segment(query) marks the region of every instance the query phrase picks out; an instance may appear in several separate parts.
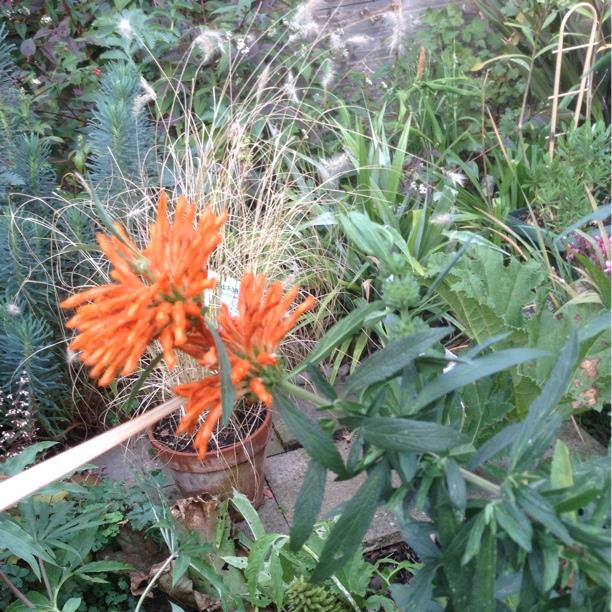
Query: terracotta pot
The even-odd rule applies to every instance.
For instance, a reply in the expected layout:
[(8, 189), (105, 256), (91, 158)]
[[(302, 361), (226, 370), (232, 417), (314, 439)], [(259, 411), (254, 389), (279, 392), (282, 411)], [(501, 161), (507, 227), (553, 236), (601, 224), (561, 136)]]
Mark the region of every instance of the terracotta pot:
[(148, 437), (159, 458), (171, 471), (178, 488), (185, 497), (190, 497), (206, 494), (222, 499), (230, 497), (234, 488), (247, 496), (254, 506), (258, 507), (263, 500), (264, 482), (264, 466), (266, 449), (271, 427), (271, 409), (265, 409), (263, 423), (254, 433), (239, 443), (224, 447), (219, 450), (209, 452), (202, 463), (196, 453), (176, 451), (166, 446), (154, 437), (154, 430), (151, 426), (147, 431)]

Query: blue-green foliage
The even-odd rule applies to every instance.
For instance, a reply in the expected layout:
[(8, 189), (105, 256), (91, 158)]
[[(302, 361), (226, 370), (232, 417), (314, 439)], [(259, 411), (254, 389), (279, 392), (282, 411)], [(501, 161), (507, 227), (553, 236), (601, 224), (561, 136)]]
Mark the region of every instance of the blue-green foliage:
[(100, 94), (87, 129), (88, 143), (91, 154), (88, 165), (89, 177), (99, 194), (115, 194), (129, 189), (133, 181), (140, 185), (147, 183), (147, 175), (152, 167), (152, 157), (147, 155), (154, 141), (153, 128), (145, 112), (148, 99), (146, 92), (142, 91), (142, 85), (136, 67), (130, 63), (117, 63), (110, 66), (102, 78)]
[(61, 400), (67, 396), (66, 380), (64, 366), (65, 361), (53, 346), (54, 334), (48, 322), (14, 303), (1, 305), (2, 311), (0, 322), (0, 352), (3, 356), (0, 366), (0, 388), (5, 395), (12, 394), (19, 385), (19, 378), (25, 372), (29, 395), (33, 398), (35, 413), (40, 424), (47, 432), (57, 432), (62, 427), (64, 407)]
[[(49, 144), (37, 135), (28, 131), (31, 118), (27, 103), (20, 94), (14, 78), (14, 65), (11, 58), (11, 46), (6, 44), (4, 27), (0, 27), (0, 356), (0, 389), (6, 397), (25, 391), (31, 403), (33, 418), (49, 433), (59, 433), (68, 395), (68, 378), (64, 359), (59, 355), (61, 342), (55, 292), (50, 281), (51, 250), (49, 208), (39, 200), (27, 199), (13, 192), (26, 193), (39, 198), (48, 196), (56, 186), (55, 174), (49, 162), (51, 151)], [(11, 403), (7, 401), (2, 411), (10, 410)], [(12, 450), (4, 447), (0, 454)]]
[(50, 146), (36, 134), (30, 133), (31, 115), (27, 98), (21, 95), (14, 76), (15, 66), (11, 56), (14, 47), (5, 42), (6, 31), (3, 24), (0, 28), (0, 203), (5, 202), (11, 189), (40, 196), (48, 195), (55, 184), (55, 174), (49, 162)]

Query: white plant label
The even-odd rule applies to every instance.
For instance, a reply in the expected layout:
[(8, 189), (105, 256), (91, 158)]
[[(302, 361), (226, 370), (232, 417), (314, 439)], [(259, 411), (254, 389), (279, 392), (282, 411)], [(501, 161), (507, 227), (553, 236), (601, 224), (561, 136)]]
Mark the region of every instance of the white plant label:
[[(208, 289), (204, 291), (204, 305), (208, 307), (216, 304), (215, 296), (218, 295), (219, 304), (225, 304), (233, 316), (238, 315), (238, 299), (239, 295), (240, 281), (232, 277), (226, 277), (218, 282), (216, 286), (216, 290)], [(212, 279), (219, 278), (218, 274), (212, 270), (208, 270), (208, 277)]]
[(226, 304), (231, 314), (234, 316), (238, 315), (238, 303), (240, 283), (238, 280), (231, 277), (228, 277), (220, 281), (220, 300), (222, 304)]

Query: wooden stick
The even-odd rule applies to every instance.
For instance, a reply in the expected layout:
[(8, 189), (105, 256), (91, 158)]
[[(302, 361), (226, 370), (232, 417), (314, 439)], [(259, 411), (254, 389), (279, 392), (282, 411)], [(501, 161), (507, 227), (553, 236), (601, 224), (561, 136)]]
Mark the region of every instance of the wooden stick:
[(30, 468), (0, 483), (0, 511), (3, 511), (41, 488), (50, 484), (71, 472), (151, 426), (180, 407), (183, 402), (182, 398), (174, 398), (140, 416), (99, 435)]

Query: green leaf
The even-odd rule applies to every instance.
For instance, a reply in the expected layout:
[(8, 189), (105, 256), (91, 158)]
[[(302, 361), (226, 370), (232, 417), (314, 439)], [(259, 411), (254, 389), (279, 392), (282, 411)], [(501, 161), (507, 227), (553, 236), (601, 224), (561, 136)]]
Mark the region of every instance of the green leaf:
[(248, 556), (248, 563), (245, 571), (245, 575), (247, 579), (249, 594), (253, 597), (257, 591), (258, 584), (260, 573), (265, 571), (266, 560), (271, 548), (278, 539), (286, 537), (279, 534), (267, 533), (252, 543)]
[(433, 580), (439, 565), (429, 563), (416, 572), (411, 579), (408, 585), (396, 584), (391, 585), (391, 594), (395, 603), (402, 612), (423, 612), (429, 610), (432, 603)]
[(73, 597), (66, 601), (63, 607), (61, 612), (76, 612), (81, 604), (82, 598), (78, 597)]
[(559, 552), (558, 547), (552, 539), (548, 535), (540, 533), (537, 537), (537, 545), (528, 557), (528, 564), (532, 579), (535, 585), (541, 593), (546, 594), (552, 589), (557, 579), (559, 571)]
[[(562, 398), (574, 370), (578, 351), (578, 335), (573, 329), (558, 358), (547, 381), (540, 394), (531, 405), (527, 416), (522, 423), (520, 432), (513, 444), (510, 454), (509, 472), (521, 469), (540, 458), (541, 454), (547, 450), (557, 429), (552, 426), (553, 412)], [(557, 418), (556, 423), (560, 423), (560, 419)]]
[(370, 443), (387, 450), (402, 452), (406, 451), (425, 452), (444, 452), (467, 442), (465, 436), (452, 428), (435, 423), (394, 417), (375, 417), (364, 419), (362, 425), (364, 438)]
[(342, 458), (330, 438), (317, 422), (313, 421), (293, 405), (285, 395), (276, 388), (273, 392), (274, 400), (288, 428), (308, 453), (320, 463), (337, 474), (344, 475), (346, 471)]
[(511, 539), (528, 552), (531, 552), (532, 547), (531, 543), (533, 532), (530, 522), (526, 515), (511, 502), (506, 500), (494, 505), (494, 511), (495, 517), (498, 523)]
[(468, 537), (464, 553), (461, 560), (461, 565), (466, 565), (474, 557), (478, 554), (480, 550), (482, 537), (486, 524), (485, 512), (480, 512), (472, 521), (472, 525)]
[(586, 325), (579, 330), (578, 341), (581, 344), (595, 337), (604, 331), (610, 328), (611, 322), (611, 316), (610, 311), (606, 311), (590, 320)]
[(311, 363), (307, 363), (307, 372), (316, 388), (324, 397), (332, 402), (338, 398), (338, 394), (334, 388), (323, 375), (319, 368)]
[(253, 536), (256, 540), (262, 537), (265, 533), (265, 528), (257, 512), (251, 503), (245, 495), (234, 489), (231, 499), (230, 500), (232, 504), (240, 514), (247, 524)]
[(106, 572), (128, 571), (133, 569), (131, 565), (123, 562), (106, 560), (104, 561), (95, 561), (87, 563), (79, 567), (75, 572), (79, 574), (85, 573)]
[(317, 343), (316, 347), (305, 360), (292, 371), (292, 376), (304, 370), (309, 363), (317, 363), (326, 357), (340, 344), (346, 339), (362, 328), (368, 320), (377, 321), (383, 318), (385, 314), (385, 306), (379, 301), (370, 303), (366, 303), (353, 310), (350, 314), (339, 321), (330, 328)]
[(506, 427), (497, 433), (478, 449), (476, 453), (471, 458), (468, 464), (468, 468), (472, 470), (499, 454), (512, 443), (515, 441), (521, 430), (521, 423), (516, 423)]
[(57, 444), (56, 442), (44, 441), (32, 444), (15, 456), (7, 458), (0, 466), (0, 474), (7, 476), (13, 476), (25, 470), (27, 466), (33, 463), (39, 453)]
[(41, 579), (37, 558), (39, 558), (50, 563), (55, 563), (54, 559), (50, 556), (43, 547), (32, 538), (33, 537), (21, 527), (12, 521), (3, 519), (0, 523), (0, 548), (8, 549), (12, 554), (26, 562), (30, 567), (37, 578)]
[(325, 491), (327, 469), (313, 458), (310, 463), (297, 498), (294, 510), (294, 516), (290, 534), (290, 545), (293, 550), (299, 550), (310, 535), (321, 509)]
[(507, 349), (476, 359), (471, 364), (461, 364), (442, 374), (432, 382), (423, 388), (422, 392), (417, 396), (413, 410), (418, 410), (445, 395), (475, 381), (507, 369), (518, 364), (545, 356), (548, 354), (536, 349)]
[(557, 515), (553, 506), (534, 490), (528, 486), (524, 486), (516, 491), (516, 500), (520, 508), (535, 521), (541, 524), (559, 538), (562, 542), (568, 546), (572, 545), (573, 541), (566, 528)]
[(281, 610), (284, 599), (285, 589), (285, 585), (283, 579), (283, 571), (278, 551), (274, 550), (270, 556), (269, 565), (269, 571), (271, 582), (272, 598), (278, 610)]
[(311, 579), (312, 583), (318, 583), (329, 577), (357, 551), (366, 532), (369, 527), (380, 500), (380, 497), (389, 478), (389, 466), (384, 460), (375, 466), (354, 496), (346, 505), (342, 514), (331, 530), (320, 556), (320, 560), (313, 573)]
[(450, 458), (446, 460), (445, 466), (446, 484), (447, 482), (448, 493), (451, 503), (458, 509), (463, 512), (465, 510), (467, 499), (467, 494), (465, 481), (460, 471), (458, 464), (454, 460)]
[(173, 564), (172, 571), (172, 588), (174, 588), (180, 579), (187, 571), (191, 563), (191, 557), (185, 554), (179, 554), (175, 560)]
[(232, 414), (235, 402), (235, 393), (231, 378), (232, 371), (228, 356), (222, 341), (216, 329), (211, 325), (209, 329), (213, 337), (219, 361), (220, 368), (221, 388), (222, 412), (222, 423), (224, 427), (228, 424)]
[(552, 489), (560, 489), (570, 487), (574, 484), (573, 474), (569, 450), (565, 443), (558, 438), (555, 443), (551, 464), (550, 483)]
[(420, 355), (447, 335), (451, 330), (447, 327), (439, 329), (422, 331), (392, 342), (383, 349), (378, 351), (360, 365), (347, 382), (345, 392), (347, 396), (374, 383), (388, 379), (409, 365)]
[(472, 593), (473, 609), (482, 612), (495, 612), (496, 608), (495, 592), (497, 568), (497, 541), (495, 529), (495, 524), (491, 523), (485, 533), (477, 556)]

